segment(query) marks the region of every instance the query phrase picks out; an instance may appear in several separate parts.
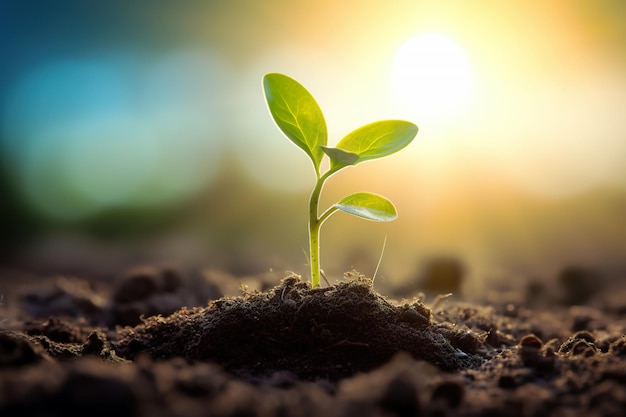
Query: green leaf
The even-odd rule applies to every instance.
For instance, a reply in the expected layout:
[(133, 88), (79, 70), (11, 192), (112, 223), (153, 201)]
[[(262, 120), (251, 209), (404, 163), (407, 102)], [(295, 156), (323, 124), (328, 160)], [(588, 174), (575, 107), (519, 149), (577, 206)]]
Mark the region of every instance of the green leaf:
[(266, 100), (271, 114), (278, 127), (291, 141), (303, 150), (311, 158), (317, 173), (324, 154), (320, 146), (325, 146), (327, 142), (327, 127), (322, 111), (313, 96), (299, 83), (286, 75), (275, 73), (271, 73), (264, 76), (263, 82)]
[[(414, 138), (418, 131), (418, 127), (414, 124), (406, 121), (398, 120), (385, 120), (372, 123), (361, 127), (348, 134), (338, 143), (336, 147), (344, 151), (358, 155), (358, 157), (353, 164), (355, 165), (361, 162), (386, 156), (394, 153), (406, 147)], [(338, 163), (331, 160), (331, 169), (336, 170), (342, 167)]]
[(386, 198), (376, 194), (364, 192), (358, 192), (350, 195), (344, 198), (334, 205), (338, 210), (366, 219), (381, 222), (391, 221), (397, 219), (397, 213), (393, 204)]
[(358, 159), (359, 155), (336, 148), (322, 146), (321, 148), (326, 155), (328, 155), (331, 160), (331, 162), (342, 167), (354, 164)]

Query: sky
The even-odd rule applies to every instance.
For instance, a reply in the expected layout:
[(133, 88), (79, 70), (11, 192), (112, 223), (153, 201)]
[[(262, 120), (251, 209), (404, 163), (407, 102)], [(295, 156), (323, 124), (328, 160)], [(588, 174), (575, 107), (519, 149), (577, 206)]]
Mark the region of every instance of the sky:
[[(376, 120), (405, 118), (421, 128), (413, 144), (395, 156), (351, 169), (330, 180), (323, 200), (327, 205), (358, 188), (383, 194), (395, 202), (401, 217), (392, 225), (364, 225), (345, 219), (328, 222), (326, 252), (363, 253), (377, 260), (383, 238), (388, 235), (387, 268), (401, 276), (411, 275), (417, 260), (430, 254), (452, 254), (476, 263), (524, 268), (568, 261), (621, 263), (624, 259), (626, 167), (626, 4), (617, 0), (583, 1), (341, 1), (234, 0), (230, 1), (163, 1), (61, 2), (9, 1), (0, 4), (0, 153), (4, 185), (14, 191), (11, 214), (37, 219), (41, 235), (67, 229), (87, 233), (81, 226), (108, 219), (122, 209), (145, 213), (192, 205), (198, 213), (185, 220), (210, 235), (229, 222), (202, 221), (203, 204), (220, 205), (220, 184), (229, 182), (229, 171), (236, 170), (260, 196), (281, 205), (281, 199), (304, 201), (315, 179), (306, 155), (289, 143), (270, 120), (260, 83), (265, 72), (282, 72), (300, 81), (316, 98), (325, 114), (331, 145), (356, 128)], [(288, 248), (287, 263), (300, 263), (307, 230), (293, 221), (281, 235), (284, 245), (264, 248), (275, 253)], [(267, 203), (269, 213), (253, 213), (254, 204), (244, 195), (223, 202), (224, 206), (244, 205), (239, 224), (254, 224), (252, 218), (282, 211)], [(253, 226), (230, 231), (245, 248), (261, 242), (265, 228)], [(346, 260), (330, 258), (329, 265), (346, 269)]]

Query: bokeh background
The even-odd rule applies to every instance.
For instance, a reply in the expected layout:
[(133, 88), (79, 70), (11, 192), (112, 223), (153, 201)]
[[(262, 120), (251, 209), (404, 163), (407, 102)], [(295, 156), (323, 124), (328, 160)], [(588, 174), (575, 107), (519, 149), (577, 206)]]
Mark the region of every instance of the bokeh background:
[(331, 145), (355, 128), (378, 119), (403, 118), (420, 125), (417, 139), (399, 154), (343, 171), (329, 181), (322, 199), (325, 207), (348, 192), (372, 190), (395, 201), (400, 216), (394, 223), (376, 224), (337, 214), (322, 229), (322, 265), (331, 279), (354, 267), (369, 276), (375, 270), (385, 238), (387, 242), (379, 273), (387, 281), (413, 281), (430, 259), (457, 259), (476, 280), (499, 276), (551, 276), (567, 264), (624, 272), (626, 259), (626, 3), (619, 0), (559, 1), (392, 1), (358, 0), (111, 1), (104, 2), (11, 0), (0, 3), (0, 210), (2, 263), (6, 266), (107, 273), (132, 262), (172, 262), (188, 266), (221, 268), (237, 274), (292, 270), (307, 275), (307, 198), (314, 179), (309, 160), (275, 128), (264, 101), (260, 79), (266, 72), (282, 72), (299, 80), (313, 93), (326, 115)]

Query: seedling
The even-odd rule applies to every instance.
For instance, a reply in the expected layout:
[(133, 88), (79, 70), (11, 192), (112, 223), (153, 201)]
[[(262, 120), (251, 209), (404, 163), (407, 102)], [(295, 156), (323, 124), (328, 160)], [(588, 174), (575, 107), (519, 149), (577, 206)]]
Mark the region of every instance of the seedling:
[[(321, 226), (334, 212), (341, 211), (369, 220), (381, 222), (392, 221), (398, 216), (395, 206), (383, 196), (366, 192), (360, 192), (348, 195), (327, 209), (320, 216), (318, 207), (321, 192), (325, 181), (331, 176), (342, 169), (369, 160), (380, 158), (394, 153), (406, 147), (417, 134), (418, 128), (414, 123), (398, 120), (384, 120), (365, 125), (351, 132), (337, 143), (336, 147), (327, 147), (327, 129), (325, 119), (319, 105), (306, 88), (293, 79), (283, 74), (273, 73), (264, 76), (263, 82), (266, 100), (271, 114), (278, 127), (293, 143), (304, 151), (312, 161), (316, 176), (316, 183), (309, 198), (309, 229), (311, 284), (314, 289), (320, 284), (319, 232)], [(330, 161), (328, 171), (321, 173), (321, 163), (325, 154)]]

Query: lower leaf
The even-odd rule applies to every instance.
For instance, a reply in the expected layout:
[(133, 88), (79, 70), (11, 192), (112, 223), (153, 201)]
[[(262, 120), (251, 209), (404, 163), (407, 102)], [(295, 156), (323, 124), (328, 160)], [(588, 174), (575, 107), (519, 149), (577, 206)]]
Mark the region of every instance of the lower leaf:
[(352, 215), (369, 220), (380, 222), (385, 222), (397, 219), (397, 213), (394, 205), (386, 198), (376, 194), (364, 192), (358, 192), (350, 195), (344, 198), (334, 205), (337, 209)]

